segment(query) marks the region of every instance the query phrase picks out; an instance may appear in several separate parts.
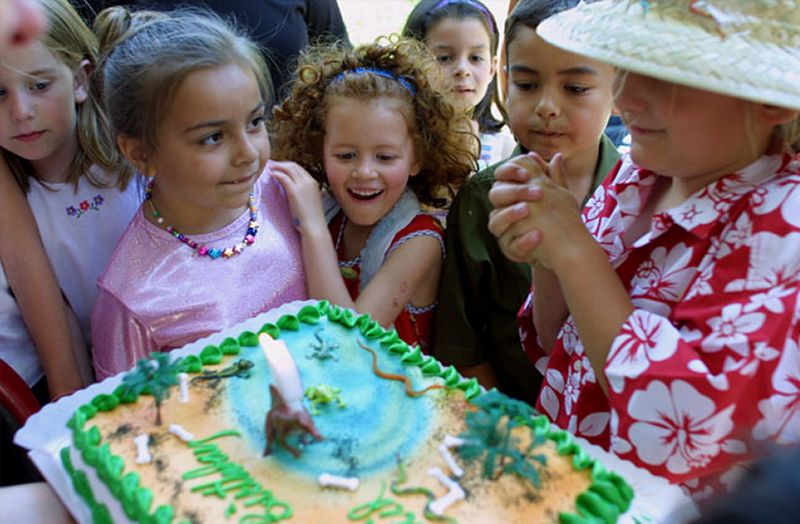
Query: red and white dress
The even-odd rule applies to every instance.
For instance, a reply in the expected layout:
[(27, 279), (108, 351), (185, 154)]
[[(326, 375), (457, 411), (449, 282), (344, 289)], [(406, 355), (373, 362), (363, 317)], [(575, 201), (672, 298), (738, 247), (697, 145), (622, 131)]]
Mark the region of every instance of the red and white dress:
[[(410, 304), (406, 304), (403, 310), (395, 320), (394, 326), (402, 340), (411, 346), (418, 345), (426, 353), (431, 343), (433, 317), (435, 310), (436, 302), (423, 307), (416, 307)], [(329, 230), (334, 240), (340, 269), (350, 296), (354, 301), (359, 295), (362, 283), (361, 275), (362, 257), (364, 252), (353, 260), (344, 260), (344, 251), (341, 241), (346, 221), (344, 213), (340, 212), (329, 224)], [(419, 213), (406, 225), (397, 232), (389, 243), (385, 252), (380, 254), (381, 260), (385, 260), (394, 250), (408, 240), (418, 236), (432, 236), (438, 240), (444, 257), (443, 229), (440, 222), (432, 215), (425, 213)]]
[(599, 387), (572, 318), (568, 318), (548, 359), (537, 345), (532, 323), (530, 295), (520, 314), (522, 346), (546, 377), (536, 406), (560, 426), (674, 482), (681, 482), (695, 497), (726, 489), (760, 442), (792, 443), (800, 440), (800, 310), (800, 157), (765, 156), (739, 172), (720, 178), (677, 207), (653, 216), (649, 232), (638, 238), (630, 238), (628, 228), (645, 206), (658, 175), (635, 167), (627, 156), (596, 192), (582, 214), (587, 228), (603, 247), (632, 299), (635, 309), (622, 326), (611, 347), (603, 370), (609, 386), (608, 397)]

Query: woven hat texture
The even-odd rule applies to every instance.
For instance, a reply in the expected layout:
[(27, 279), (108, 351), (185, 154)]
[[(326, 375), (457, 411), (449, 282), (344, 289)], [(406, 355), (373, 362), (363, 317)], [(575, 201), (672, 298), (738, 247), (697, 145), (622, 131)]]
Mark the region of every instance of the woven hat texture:
[(604, 0), (593, 3), (582, 3), (575, 8), (558, 14), (544, 21), (537, 29), (541, 37), (555, 46), (637, 73), (676, 83), (740, 98), (800, 110), (800, 0)]

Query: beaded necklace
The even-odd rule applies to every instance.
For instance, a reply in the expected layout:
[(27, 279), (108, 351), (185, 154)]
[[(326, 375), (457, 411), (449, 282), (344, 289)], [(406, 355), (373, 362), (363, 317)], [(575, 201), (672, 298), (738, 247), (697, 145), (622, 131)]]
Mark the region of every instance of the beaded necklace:
[(223, 249), (213, 248), (209, 248), (196, 242), (178, 231), (172, 226), (165, 223), (164, 219), (154, 206), (152, 199), (152, 192), (154, 185), (154, 181), (150, 181), (147, 186), (145, 198), (150, 204), (152, 218), (169, 233), (173, 235), (176, 239), (190, 247), (196, 252), (198, 256), (207, 256), (213, 259), (216, 259), (221, 257), (226, 259), (241, 253), (246, 247), (255, 243), (256, 238), (259, 227), (257, 220), (257, 207), (253, 191), (249, 195), (248, 206), (250, 214), (250, 218), (246, 232), (242, 241), (231, 247)]

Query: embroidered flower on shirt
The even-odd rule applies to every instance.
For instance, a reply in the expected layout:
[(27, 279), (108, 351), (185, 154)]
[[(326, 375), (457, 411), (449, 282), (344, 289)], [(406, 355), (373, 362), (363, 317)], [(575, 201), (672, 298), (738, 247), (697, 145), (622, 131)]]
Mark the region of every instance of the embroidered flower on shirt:
[(78, 203), (77, 207), (71, 205), (66, 208), (66, 214), (75, 218), (78, 219), (84, 214), (90, 210), (99, 211), (105, 200), (103, 196), (98, 193), (91, 201), (87, 200), (84, 200)]

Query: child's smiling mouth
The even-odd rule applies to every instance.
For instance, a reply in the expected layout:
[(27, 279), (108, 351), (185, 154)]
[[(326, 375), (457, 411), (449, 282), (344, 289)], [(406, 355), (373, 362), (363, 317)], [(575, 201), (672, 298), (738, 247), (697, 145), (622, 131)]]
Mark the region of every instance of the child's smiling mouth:
[(381, 189), (348, 189), (347, 192), (351, 197), (357, 200), (366, 201), (374, 199), (381, 195), (384, 191)]

